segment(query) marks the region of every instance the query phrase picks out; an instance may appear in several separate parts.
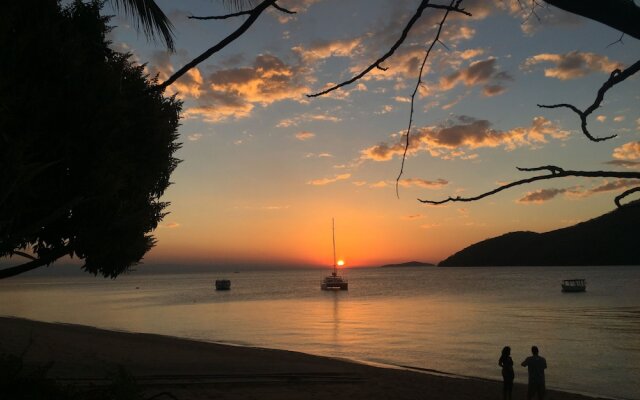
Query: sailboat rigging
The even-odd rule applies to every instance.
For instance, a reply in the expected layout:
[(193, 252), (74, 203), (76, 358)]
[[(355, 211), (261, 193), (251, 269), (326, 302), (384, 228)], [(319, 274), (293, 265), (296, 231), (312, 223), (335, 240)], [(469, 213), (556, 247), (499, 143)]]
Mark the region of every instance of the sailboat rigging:
[(321, 290), (348, 290), (348, 284), (347, 280), (342, 277), (338, 275), (336, 256), (335, 235), (335, 222), (332, 218), (332, 229), (333, 251), (333, 271), (331, 275), (324, 278), (321, 284)]

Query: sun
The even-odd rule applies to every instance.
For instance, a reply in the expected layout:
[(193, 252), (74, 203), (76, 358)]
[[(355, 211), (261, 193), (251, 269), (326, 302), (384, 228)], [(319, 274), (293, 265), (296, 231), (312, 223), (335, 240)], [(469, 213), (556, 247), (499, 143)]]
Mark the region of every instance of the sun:
[(342, 266), (346, 263), (342, 260), (338, 260), (337, 263), (338, 266)]

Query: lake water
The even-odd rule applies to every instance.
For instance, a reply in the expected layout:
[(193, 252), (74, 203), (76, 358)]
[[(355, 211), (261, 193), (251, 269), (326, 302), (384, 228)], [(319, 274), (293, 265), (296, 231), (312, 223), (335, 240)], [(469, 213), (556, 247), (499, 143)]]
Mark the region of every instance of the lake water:
[[(548, 362), (547, 387), (590, 394), (640, 400), (640, 267), (539, 267), (532, 268), (370, 268), (345, 271), (351, 289), (345, 292), (324, 292), (319, 290), (320, 281), (329, 270), (242, 271), (238, 273), (148, 274), (133, 273), (113, 281), (90, 277), (19, 277), (0, 282), (0, 315), (15, 316), (44, 321), (74, 323), (111, 329), (162, 334), (202, 340), (291, 350), (381, 364), (436, 370), (455, 374), (501, 380), (497, 361), (503, 346), (511, 345), (516, 371), (516, 382), (527, 382), (527, 372), (519, 364), (529, 354), (531, 345), (536, 344)], [(588, 292), (567, 294), (560, 291), (561, 279), (587, 278)], [(213, 291), (213, 281), (220, 278), (232, 279), (232, 290), (227, 292)]]

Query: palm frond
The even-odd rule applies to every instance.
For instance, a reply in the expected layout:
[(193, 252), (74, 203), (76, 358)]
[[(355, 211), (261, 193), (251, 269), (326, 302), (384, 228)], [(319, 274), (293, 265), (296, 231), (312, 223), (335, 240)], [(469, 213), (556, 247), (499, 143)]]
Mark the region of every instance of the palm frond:
[(173, 32), (174, 27), (169, 19), (159, 7), (154, 0), (110, 0), (116, 11), (123, 10), (123, 12), (133, 18), (136, 24), (136, 29), (142, 30), (148, 39), (155, 40), (161, 36), (169, 51), (174, 51)]

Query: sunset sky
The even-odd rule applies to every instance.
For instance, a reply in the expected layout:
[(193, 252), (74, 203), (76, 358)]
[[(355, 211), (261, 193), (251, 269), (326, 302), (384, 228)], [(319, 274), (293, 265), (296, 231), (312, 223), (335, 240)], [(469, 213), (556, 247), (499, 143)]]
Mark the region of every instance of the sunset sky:
[[(598, 23), (551, 8), (537, 8), (537, 17), (510, 1), (464, 1), (463, 6), (474, 16), (454, 15), (447, 21), (441, 39), (447, 48), (437, 44), (425, 68), (424, 85), (415, 106), (413, 139), (397, 199), (394, 184), (401, 165), (401, 136), (408, 126), (411, 96), (425, 49), (433, 38), (444, 11), (428, 9), (398, 53), (384, 63), (388, 71), (376, 70), (360, 81), (322, 98), (309, 99), (304, 95), (349, 78), (386, 52), (399, 35), (420, 1), (358, 0), (282, 0), (279, 4), (299, 13), (292, 17), (272, 10), (262, 15), (246, 34), (168, 88), (184, 100), (179, 157), (182, 161), (163, 200), (171, 202), (170, 213), (155, 232), (159, 244), (145, 257), (146, 264), (163, 263), (305, 265), (331, 265), (331, 218), (335, 218), (338, 256), (350, 267), (416, 260), (436, 262), (476, 241), (516, 230), (546, 231), (568, 226), (614, 209), (613, 200), (630, 182), (599, 179), (552, 180), (512, 189), (477, 202), (426, 206), (415, 199), (441, 199), (452, 195), (471, 196), (531, 175), (515, 169), (553, 164), (568, 169), (602, 170), (640, 167), (640, 78), (634, 77), (608, 92), (602, 107), (588, 121), (595, 136), (618, 134), (617, 138), (599, 143), (590, 142), (581, 132), (578, 117), (567, 109), (539, 109), (536, 104), (570, 103), (585, 109), (614, 68), (631, 65), (640, 53), (640, 43), (631, 37), (620, 38), (620, 33)], [(161, 44), (147, 42), (124, 15), (113, 17), (112, 47), (130, 52), (161, 80), (226, 36), (244, 21), (243, 17), (217, 21), (188, 20), (189, 15), (217, 15), (229, 13), (216, 1), (159, 1), (161, 7), (176, 26), (176, 54), (167, 54)]]

